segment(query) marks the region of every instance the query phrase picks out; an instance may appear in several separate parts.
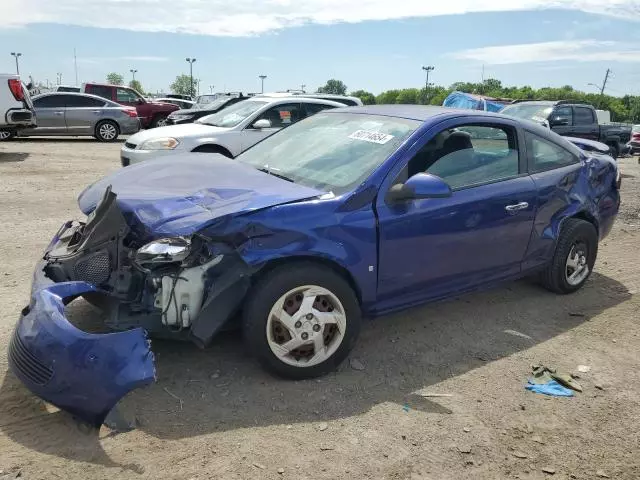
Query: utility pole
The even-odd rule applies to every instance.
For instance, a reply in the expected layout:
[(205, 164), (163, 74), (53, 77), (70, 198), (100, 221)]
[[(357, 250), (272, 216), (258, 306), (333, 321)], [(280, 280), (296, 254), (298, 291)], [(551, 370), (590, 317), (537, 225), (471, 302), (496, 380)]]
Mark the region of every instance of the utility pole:
[(130, 69), (130, 71), (132, 74), (132, 81), (135, 82), (135, 74), (136, 74), (138, 70), (136, 69)]
[(76, 50), (74, 47), (74, 60), (75, 78), (75, 86), (78, 86), (78, 76), (77, 61)]
[(261, 80), (261, 93), (264, 93), (264, 81), (267, 77), (267, 75), (259, 75), (259, 77)]
[(423, 69), (426, 73), (425, 91), (426, 97), (426, 101), (428, 104), (429, 98), (429, 89), (430, 85), (429, 80), (429, 73), (436, 69), (435, 68), (434, 66), (422, 66), (422, 71)]
[(306, 86), (304, 83), (300, 85), (302, 86), (301, 87), (302, 93), (305, 93), (305, 90), (304, 90)]
[(601, 92), (600, 91), (601, 98), (604, 94), (604, 91), (606, 87), (611, 70), (609, 69), (607, 69), (604, 81), (602, 85)]
[(193, 63), (196, 62), (196, 58), (186, 58), (186, 60), (190, 65), (190, 94), (193, 98), (194, 95), (193, 78)]
[(19, 75), (19, 57), (22, 56), (22, 53), (16, 52), (11, 52), (11, 55), (15, 57), (15, 59), (17, 75)]
[(62, 74), (63, 73), (59, 72), (57, 74), (57, 85), (61, 85), (62, 81)]

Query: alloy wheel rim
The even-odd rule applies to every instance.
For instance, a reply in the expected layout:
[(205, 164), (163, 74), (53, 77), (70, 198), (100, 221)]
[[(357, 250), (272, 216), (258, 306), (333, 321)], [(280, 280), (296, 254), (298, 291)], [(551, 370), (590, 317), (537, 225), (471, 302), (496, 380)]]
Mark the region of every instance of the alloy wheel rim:
[(157, 125), (159, 127), (167, 126), (167, 119), (165, 118), (158, 120)]
[(566, 261), (565, 270), (565, 277), (568, 284), (572, 286), (576, 286), (583, 282), (588, 275), (590, 271), (587, 261), (588, 256), (587, 255), (588, 252), (587, 247), (583, 242), (577, 242), (573, 244)]
[(117, 133), (116, 130), (114, 126), (110, 124), (103, 124), (100, 128), (100, 134), (102, 138), (109, 140), (114, 139)]
[(5, 140), (9, 138), (10, 136), (10, 132), (2, 130), (0, 130), (0, 140)]
[(331, 357), (343, 342), (346, 331), (346, 316), (344, 308), (339, 299), (330, 291), (322, 287), (311, 285), (305, 285), (293, 289), (284, 294), (275, 302), (270, 311), (267, 319), (266, 332), (269, 347), (279, 360), (289, 365), (304, 368), (320, 364)]

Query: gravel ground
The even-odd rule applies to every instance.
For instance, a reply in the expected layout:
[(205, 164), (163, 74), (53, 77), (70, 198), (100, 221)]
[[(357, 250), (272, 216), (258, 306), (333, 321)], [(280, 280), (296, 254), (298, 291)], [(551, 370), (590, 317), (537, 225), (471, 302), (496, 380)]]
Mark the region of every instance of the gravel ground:
[[(127, 396), (122, 408), (137, 419), (138, 427), (129, 433), (90, 429), (33, 397), (7, 370), (6, 346), (16, 319), (28, 299), (33, 264), (63, 221), (79, 216), (75, 200), (82, 187), (119, 166), (119, 145), (79, 140), (31, 139), (0, 144), (0, 296), (4, 303), (0, 323), (0, 478), (64, 479), (210, 479), (214, 478), (307, 479), (543, 479), (640, 478), (640, 376), (638, 372), (640, 287), (640, 165), (636, 158), (622, 159), (623, 207), (614, 230), (601, 246), (596, 271), (584, 289), (572, 296), (555, 296), (525, 281), (419, 308), (367, 324), (351, 357), (336, 373), (315, 381), (288, 382), (270, 377), (245, 355), (238, 333), (223, 334), (212, 348), (203, 352), (188, 343), (154, 342), (159, 376), (157, 384)], [(531, 364), (539, 362), (570, 373), (583, 364), (592, 368), (579, 379), (585, 391), (570, 399), (550, 398), (524, 391)], [(69, 307), (74, 319), (95, 319), (100, 313), (78, 300)], [(423, 393), (447, 394), (427, 397)]]

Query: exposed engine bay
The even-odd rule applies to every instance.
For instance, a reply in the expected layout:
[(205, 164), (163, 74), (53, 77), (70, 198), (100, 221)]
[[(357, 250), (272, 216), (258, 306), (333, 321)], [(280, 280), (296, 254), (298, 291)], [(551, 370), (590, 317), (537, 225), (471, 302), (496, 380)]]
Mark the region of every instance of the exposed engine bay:
[[(95, 285), (103, 294), (99, 301), (93, 296), (87, 299), (108, 311), (107, 325), (117, 331), (140, 326), (152, 333), (188, 334), (200, 346), (206, 345), (214, 334), (234, 311), (248, 287), (248, 268), (232, 248), (198, 234), (187, 237), (162, 238), (145, 243), (139, 239), (145, 236), (130, 227), (118, 207), (115, 194), (108, 187), (102, 200), (84, 222), (67, 222), (54, 238), (51, 249), (45, 255), (45, 275), (55, 282), (82, 281)], [(202, 323), (193, 336), (190, 331), (206, 306), (209, 311), (211, 323), (207, 329)], [(230, 289), (236, 294), (229, 296), (220, 294)]]

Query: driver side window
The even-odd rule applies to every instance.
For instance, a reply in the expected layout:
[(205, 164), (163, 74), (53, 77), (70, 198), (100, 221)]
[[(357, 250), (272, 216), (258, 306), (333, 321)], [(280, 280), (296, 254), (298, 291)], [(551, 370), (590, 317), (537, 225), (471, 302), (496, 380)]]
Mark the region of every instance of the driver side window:
[(270, 121), (271, 125), (271, 128), (283, 128), (292, 124), (304, 118), (300, 106), (297, 102), (293, 104), (284, 104), (273, 107), (266, 111), (256, 119), (256, 121), (265, 119)]
[(127, 89), (121, 88), (117, 88), (116, 93), (116, 101), (120, 103), (135, 103), (139, 97), (133, 92)]
[(406, 175), (407, 179), (418, 173), (425, 172), (441, 177), (454, 190), (490, 183), (511, 178), (519, 174), (519, 156), (515, 129), (501, 126), (469, 125), (444, 130), (436, 135), (409, 161)]

